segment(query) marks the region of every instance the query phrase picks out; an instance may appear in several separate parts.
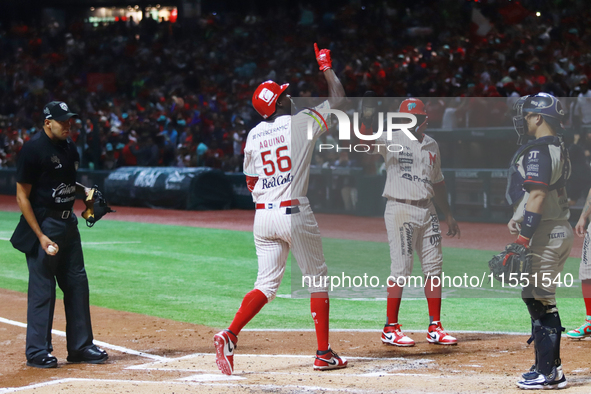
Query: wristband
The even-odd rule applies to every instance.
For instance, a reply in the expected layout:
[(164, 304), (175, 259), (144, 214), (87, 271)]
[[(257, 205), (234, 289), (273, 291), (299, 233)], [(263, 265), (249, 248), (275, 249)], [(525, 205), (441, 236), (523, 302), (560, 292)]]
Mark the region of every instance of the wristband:
[(542, 215), (538, 213), (531, 212), (526, 210), (524, 214), (524, 218), (522, 223), (520, 235), (526, 238), (531, 239), (542, 219)]
[(530, 247), (529, 246), (530, 239), (523, 236), (524, 235), (519, 235), (516, 241), (514, 242), (516, 243), (526, 247)]

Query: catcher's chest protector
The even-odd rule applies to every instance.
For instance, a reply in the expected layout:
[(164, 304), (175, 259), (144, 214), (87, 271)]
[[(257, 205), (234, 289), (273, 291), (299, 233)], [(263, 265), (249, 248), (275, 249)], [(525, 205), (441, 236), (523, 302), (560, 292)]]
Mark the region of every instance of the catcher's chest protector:
[(570, 174), (570, 162), (568, 158), (568, 152), (564, 146), (561, 137), (555, 137), (543, 137), (530, 142), (520, 147), (514, 155), (511, 161), (511, 165), (508, 171), (507, 178), (506, 198), (508, 203), (513, 206), (519, 203), (525, 194), (525, 190), (523, 186), (524, 180), (524, 171), (522, 163), (522, 159), (529, 150), (535, 147), (550, 146), (559, 147), (559, 153), (561, 157), (565, 159), (564, 164), (560, 178), (549, 186), (549, 191), (563, 188)]

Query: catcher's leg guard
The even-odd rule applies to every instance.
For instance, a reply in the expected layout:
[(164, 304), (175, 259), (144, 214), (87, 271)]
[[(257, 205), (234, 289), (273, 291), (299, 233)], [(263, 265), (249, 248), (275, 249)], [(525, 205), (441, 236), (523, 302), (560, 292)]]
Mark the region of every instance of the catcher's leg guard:
[[(551, 312), (553, 313), (548, 313), (540, 319), (540, 327), (537, 328), (534, 321), (534, 329), (536, 333), (536, 346), (537, 348), (538, 332), (542, 331), (540, 341), (543, 342), (545, 337), (549, 337), (552, 341), (552, 349), (545, 349), (541, 348), (538, 350), (540, 359), (538, 364), (539, 372), (547, 375), (550, 373), (546, 371), (551, 371), (553, 366), (560, 366), (561, 364), (560, 352), (561, 334), (564, 329), (561, 324), (561, 320), (558, 312)], [(542, 361), (542, 351), (548, 351), (548, 356)], [(549, 310), (555, 307), (553, 306), (549, 306)]]
[(563, 330), (558, 312), (554, 312), (547, 314), (540, 319), (533, 322), (534, 336), (534, 345), (536, 353), (537, 365), (537, 371), (552, 380), (551, 375), (556, 372), (555, 367), (561, 366), (560, 351), (561, 333)]
[(547, 376), (552, 374), (555, 366), (561, 366), (560, 353), (560, 345), (561, 333), (564, 329), (561, 325), (560, 318), (558, 312), (549, 313), (550, 310), (555, 310), (555, 305), (545, 305), (540, 301), (533, 298), (533, 287), (527, 287), (522, 290), (522, 298), (526, 305), (532, 321), (532, 335), (528, 342), (528, 344), (534, 341), (535, 359), (535, 370)]
[[(534, 345), (535, 360), (534, 364), (532, 366), (529, 371), (521, 375), (524, 379), (533, 378), (537, 377), (538, 371), (537, 373), (538, 367), (538, 353), (535, 348), (535, 346)], [(531, 323), (531, 335), (527, 342), (529, 346), (530, 343), (534, 341), (534, 321), (532, 318)]]

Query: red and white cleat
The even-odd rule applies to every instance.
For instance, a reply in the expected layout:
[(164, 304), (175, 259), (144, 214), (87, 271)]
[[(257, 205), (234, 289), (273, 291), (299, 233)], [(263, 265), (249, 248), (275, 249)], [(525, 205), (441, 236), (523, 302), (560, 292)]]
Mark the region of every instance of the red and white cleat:
[(415, 345), (415, 341), (401, 332), (401, 324), (396, 323), (385, 326), (383, 331), (381, 337), (382, 342), (386, 344), (404, 347), (410, 347)]
[[(232, 375), (233, 371), (233, 360), (234, 350), (236, 346), (237, 339), (236, 336), (227, 330), (224, 330), (214, 335), (214, 345), (216, 349), (216, 363), (218, 367), (221, 372), (227, 375)], [(236, 340), (231, 340), (232, 337), (236, 339)]]
[(440, 321), (435, 321), (430, 324), (428, 329), (427, 338), (428, 342), (435, 344), (448, 345), (457, 345), (457, 339), (450, 335), (445, 332)]
[(324, 352), (317, 351), (314, 362), (314, 370), (328, 370), (346, 368), (347, 366), (347, 360), (339, 356), (330, 348), (326, 351), (322, 351)]

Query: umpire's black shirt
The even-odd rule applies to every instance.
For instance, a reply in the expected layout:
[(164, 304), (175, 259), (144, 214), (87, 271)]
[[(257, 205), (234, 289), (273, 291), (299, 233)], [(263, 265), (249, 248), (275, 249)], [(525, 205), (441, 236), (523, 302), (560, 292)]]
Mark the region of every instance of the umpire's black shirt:
[(29, 198), (33, 208), (43, 207), (49, 209), (58, 211), (71, 210), (74, 203), (76, 192), (76, 173), (80, 159), (75, 145), (71, 139), (56, 141), (52, 141), (43, 130), (33, 136), (30, 141), (24, 144), (17, 160), (16, 182), (33, 185)]

